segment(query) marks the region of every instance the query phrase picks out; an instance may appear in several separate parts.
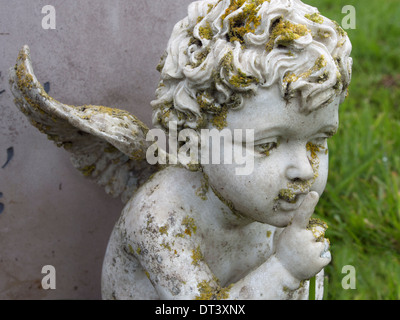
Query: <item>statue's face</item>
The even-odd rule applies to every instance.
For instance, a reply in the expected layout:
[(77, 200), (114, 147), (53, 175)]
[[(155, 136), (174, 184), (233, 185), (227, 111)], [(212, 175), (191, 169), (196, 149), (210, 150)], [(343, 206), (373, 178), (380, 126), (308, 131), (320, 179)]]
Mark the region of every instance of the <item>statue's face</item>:
[[(255, 96), (248, 98), (244, 98), (244, 105), (242, 109), (229, 111), (227, 118), (228, 130), (241, 129), (254, 129), (254, 152), (246, 152), (247, 162), (252, 160), (248, 157), (253, 157), (254, 163), (254, 169), (250, 174), (241, 176), (236, 174), (236, 168), (244, 166), (236, 164), (213, 164), (203, 165), (204, 172), (208, 175), (210, 184), (225, 200), (229, 202), (244, 216), (256, 221), (279, 227), (287, 226), (295, 214), (308, 192), (315, 191), (321, 195), (325, 187), (328, 174), (328, 158), (327, 139), (337, 131), (339, 98), (327, 106), (308, 114), (299, 113), (299, 102), (294, 98), (288, 102), (282, 99), (277, 87), (268, 89), (260, 88)], [(234, 148), (239, 148), (242, 144), (234, 144)]]

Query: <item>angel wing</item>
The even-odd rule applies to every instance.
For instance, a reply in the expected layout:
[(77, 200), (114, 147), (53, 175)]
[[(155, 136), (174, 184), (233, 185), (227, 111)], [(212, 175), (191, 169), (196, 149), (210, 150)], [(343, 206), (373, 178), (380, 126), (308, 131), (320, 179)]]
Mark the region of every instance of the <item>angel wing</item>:
[(160, 167), (150, 165), (146, 160), (146, 151), (150, 144), (146, 139), (146, 135), (149, 130), (147, 126), (130, 113), (122, 110), (93, 105), (75, 106), (63, 104), (50, 97), (34, 75), (28, 46), (24, 46), (20, 52), (15, 67), (10, 70), (10, 84), (16, 106), (26, 115), (31, 123), (43, 133), (47, 134), (48, 138), (56, 143), (58, 147), (62, 147), (73, 154), (71, 159), (74, 166), (87, 177), (94, 179), (97, 183), (105, 188), (106, 192), (114, 197), (121, 196), (123, 203), (127, 202), (137, 188), (147, 180)]

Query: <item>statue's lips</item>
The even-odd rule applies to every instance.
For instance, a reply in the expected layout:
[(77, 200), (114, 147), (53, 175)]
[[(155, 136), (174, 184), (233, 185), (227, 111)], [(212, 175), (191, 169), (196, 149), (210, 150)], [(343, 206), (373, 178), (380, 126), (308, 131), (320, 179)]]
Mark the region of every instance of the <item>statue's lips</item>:
[(294, 198), (289, 200), (285, 198), (279, 197), (278, 202), (279, 208), (283, 211), (291, 211), (296, 210), (300, 207), (304, 200), (308, 192), (304, 193), (304, 192), (296, 194), (295, 194)]

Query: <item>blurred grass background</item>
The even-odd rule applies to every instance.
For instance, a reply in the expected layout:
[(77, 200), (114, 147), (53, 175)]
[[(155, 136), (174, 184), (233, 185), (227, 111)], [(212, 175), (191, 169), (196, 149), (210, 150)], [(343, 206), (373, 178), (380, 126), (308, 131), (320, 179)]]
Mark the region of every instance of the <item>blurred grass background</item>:
[[(326, 234), (331, 242), (332, 262), (325, 270), (327, 277), (324, 298), (329, 300), (346, 299), (400, 299), (400, 96), (400, 0), (302, 0), (307, 4), (317, 7), (322, 15), (337, 21), (341, 25), (346, 13), (342, 13), (342, 8), (346, 5), (352, 5), (356, 10), (356, 29), (346, 29), (353, 45), (353, 76), (349, 96), (340, 109), (340, 126), (337, 135), (330, 140), (330, 171), (326, 191), (317, 208), (316, 214), (328, 223), (329, 228)], [(342, 274), (342, 268), (347, 265), (355, 266), (356, 273), (356, 290), (344, 290), (341, 283), (346, 274)]]

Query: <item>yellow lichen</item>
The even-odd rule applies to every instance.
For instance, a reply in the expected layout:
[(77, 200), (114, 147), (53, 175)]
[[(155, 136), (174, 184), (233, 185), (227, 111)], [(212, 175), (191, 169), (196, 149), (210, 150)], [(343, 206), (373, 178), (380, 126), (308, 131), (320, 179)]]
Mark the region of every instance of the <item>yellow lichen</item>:
[(231, 71), (233, 71), (233, 53), (232, 51), (228, 51), (230, 52), (226, 53), (221, 61), (221, 67), (228, 72)]
[(214, 103), (214, 99), (209, 91), (201, 91), (199, 92), (198, 92), (196, 97), (198, 105), (202, 111), (217, 113), (220, 109), (220, 107)]
[(321, 151), (320, 150), (318, 146), (317, 145), (310, 142), (308, 142), (306, 146), (307, 152), (308, 150), (311, 154), (311, 158), (314, 159), (318, 158), (317, 157), (317, 152)]
[(317, 13), (310, 14), (306, 14), (305, 17), (306, 18), (311, 21), (315, 23), (322, 24), (324, 21), (323, 17), (318, 13), (316, 12)]
[(184, 238), (184, 234), (183, 233), (179, 233), (175, 235), (175, 237)]
[(229, 78), (229, 83), (235, 87), (240, 88), (247, 87), (252, 84), (255, 83), (255, 84), (259, 83), (259, 80), (256, 78), (251, 76), (247, 76), (241, 69), (238, 69), (236, 74)]
[(203, 26), (199, 27), (199, 33), (200, 37), (208, 40), (212, 40), (213, 36), (213, 32), (210, 23), (207, 21), (205, 25), (206, 26)]
[(89, 176), (95, 171), (96, 167), (95, 165), (91, 165), (87, 166), (83, 167), (85, 168), (80, 169), (80, 170), (85, 177)]
[(159, 228), (159, 232), (162, 234), (168, 235), (168, 231), (169, 227), (168, 225), (165, 225)]
[(204, 257), (201, 251), (200, 246), (196, 247), (198, 248), (192, 250), (192, 257), (191, 255), (192, 261), (192, 265), (198, 266), (200, 261), (203, 261), (204, 259)]
[(230, 42), (239, 41), (240, 43), (244, 43), (244, 36), (249, 33), (254, 33), (261, 23), (261, 19), (258, 15), (259, 8), (264, 2), (270, 0), (232, 0), (229, 6), (224, 13), (221, 18), (221, 24), (223, 25), (225, 19), (230, 15), (236, 11), (241, 10), (240, 12), (229, 19), (230, 30), (228, 34), (228, 38)]
[(208, 178), (204, 177), (201, 182), (201, 186), (196, 190), (195, 194), (203, 200), (207, 200), (207, 194), (209, 189), (209, 185)]
[(227, 118), (228, 108), (227, 106), (223, 106), (219, 111), (218, 113), (214, 115), (211, 122), (212, 122), (213, 126), (217, 128), (219, 130), (223, 130), (227, 125)]
[(158, 113), (158, 121), (164, 125), (166, 127), (168, 127), (168, 124), (170, 120), (171, 112), (173, 107), (172, 102), (160, 107), (160, 113)]
[[(298, 81), (301, 78), (306, 79), (312, 75), (313, 73), (317, 72), (323, 68), (327, 65), (327, 61), (323, 55), (321, 55), (321, 56), (317, 58), (315, 62), (313, 67), (305, 72), (304, 72), (299, 75), (294, 74), (289, 72), (284, 76), (283, 83), (288, 84)], [(326, 78), (329, 75), (325, 74)]]
[(232, 13), (237, 10), (244, 4), (246, 0), (231, 0), (230, 5), (226, 10), (224, 14), (221, 18), (222, 21), (224, 21), (226, 17)]
[(219, 300), (228, 299), (229, 297), (229, 293), (233, 285), (233, 284), (225, 288), (222, 288), (219, 284), (218, 278), (213, 280), (217, 283), (213, 287), (211, 284), (211, 280), (209, 281), (204, 280), (199, 283), (198, 283), (197, 287), (199, 291), (200, 295), (196, 296), (195, 300)]
[(172, 249), (169, 243), (165, 241), (161, 244), (161, 248), (162, 247), (168, 250), (169, 251), (173, 250)]
[[(150, 215), (148, 215), (148, 219), (146, 223), (146, 229), (149, 230), (150, 230), (150, 225), (153, 223), (154, 217)], [(152, 178), (151, 176), (149, 179), (149, 181), (151, 177)], [(155, 174), (151, 175), (154, 176), (154, 175)]]
[(319, 29), (316, 35), (320, 38), (325, 38), (325, 39), (330, 37), (331, 35), (331, 33), (324, 30)]
[(269, 40), (266, 45), (266, 51), (269, 52), (274, 48), (275, 44), (287, 47), (295, 40), (296, 40), (310, 32), (310, 30), (304, 25), (298, 24), (294, 24), (289, 21), (280, 18), (275, 25), (271, 32)]
[(130, 254), (134, 254), (134, 252), (133, 248), (131, 244), (128, 244), (128, 249)]
[(322, 145), (317, 144), (310, 142), (308, 142), (306, 146), (307, 151), (309, 151), (311, 155), (311, 159), (315, 160), (316, 159), (318, 158), (318, 152), (321, 152), (321, 150), (325, 150), (326, 148)]
[(325, 222), (320, 219), (316, 218), (311, 218), (308, 224), (306, 229), (312, 231), (313, 234), (317, 242), (323, 242), (325, 233), (328, 228), (328, 226)]
[(347, 32), (345, 31), (344, 30), (336, 21), (333, 21), (334, 25), (335, 23), (335, 28), (339, 35), (341, 35), (343, 37), (347, 36)]
[(211, 281), (208, 281), (204, 280), (197, 285), (200, 295), (195, 298), (197, 300), (212, 300), (215, 294), (216, 290), (215, 288), (211, 287), (210, 282)]
[(282, 199), (290, 203), (292, 203), (296, 202), (296, 195), (292, 189), (281, 189), (279, 193), (279, 199)]
[(196, 63), (190, 64), (193, 68), (196, 68), (200, 66), (206, 59), (210, 52), (210, 48), (208, 47), (196, 54)]
[(49, 131), (52, 128), (49, 126), (47, 126), (43, 124), (39, 123), (34, 120), (32, 120), (30, 121), (32, 125), (36, 127), (41, 133), (45, 133)]
[(193, 232), (195, 234), (197, 230), (197, 226), (195, 224), (195, 220), (192, 218), (188, 216), (186, 216), (182, 221), (182, 223), (181, 224), (186, 227), (184, 233), (190, 236), (191, 236)]

